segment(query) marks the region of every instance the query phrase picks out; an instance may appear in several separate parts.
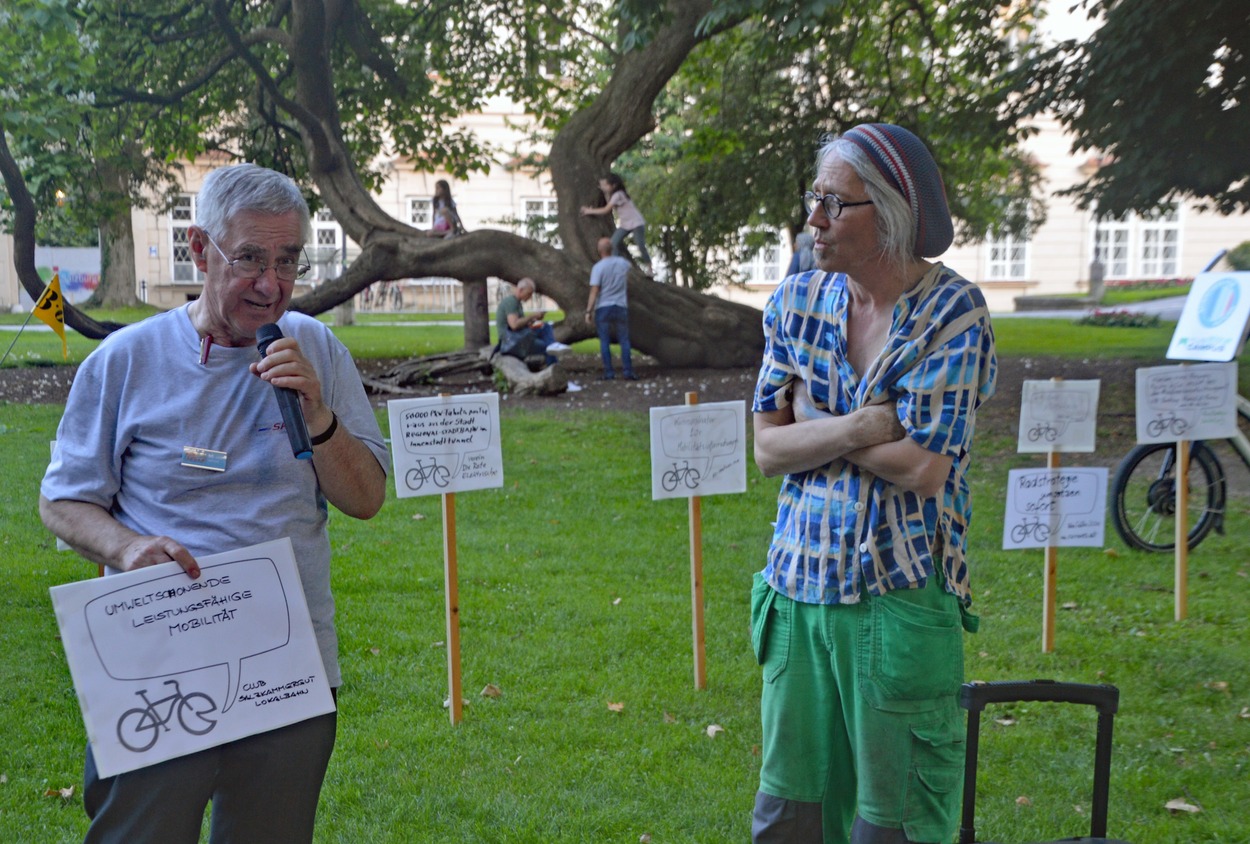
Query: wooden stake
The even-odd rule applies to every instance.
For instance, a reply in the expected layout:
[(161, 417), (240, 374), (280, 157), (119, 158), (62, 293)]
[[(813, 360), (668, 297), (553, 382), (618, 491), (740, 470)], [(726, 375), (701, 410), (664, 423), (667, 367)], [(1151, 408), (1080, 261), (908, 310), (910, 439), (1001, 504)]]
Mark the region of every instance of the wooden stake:
[(450, 719), (453, 726), (457, 725), (462, 719), (463, 710), (462, 706), (459, 623), (459, 610), (455, 508), (455, 493), (443, 493), (442, 498), (442, 508), (444, 547), (446, 625), (449, 707)]
[[(706, 690), (705, 638), (703, 604), (702, 547), (701, 501), (700, 496), (691, 496), (688, 500), (691, 571), (692, 618), (694, 665), (694, 685), (697, 690)], [(694, 405), (698, 403), (698, 396), (696, 392), (687, 392), (685, 396), (687, 405)]]
[(1188, 477), (1190, 454), (1190, 443), (1187, 439), (1176, 442), (1176, 460), (1175, 507), (1176, 511), (1175, 532), (1175, 620), (1179, 621), (1187, 618), (1188, 602), (1187, 587), (1188, 539), (1188, 500), (1189, 496)]
[[(1050, 653), (1054, 652), (1055, 628), (1055, 612), (1057, 588), (1057, 570), (1058, 546), (1048, 544), (1045, 549), (1042, 653)], [(1052, 449), (1047, 456), (1047, 468), (1052, 471), (1061, 467), (1060, 455)]]

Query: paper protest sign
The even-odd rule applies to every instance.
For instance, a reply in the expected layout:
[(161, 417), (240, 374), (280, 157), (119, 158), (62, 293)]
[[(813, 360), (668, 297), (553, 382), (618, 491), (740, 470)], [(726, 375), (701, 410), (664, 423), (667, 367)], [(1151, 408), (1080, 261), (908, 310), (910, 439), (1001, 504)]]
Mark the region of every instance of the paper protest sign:
[(1139, 443), (1174, 442), (1182, 440), (1221, 439), (1236, 435), (1237, 364), (1232, 362), (1140, 368), (1136, 373), (1136, 417), (1137, 439)]
[(388, 402), (394, 472), (397, 494), (400, 498), (503, 487), (503, 466), (499, 422), (498, 393), (397, 400)]
[(107, 777), (331, 712), (334, 706), (289, 540), (285, 538), (230, 552), (198, 557), (202, 575), (194, 581), (174, 562), (54, 587), (50, 591), (67, 658), (99, 773)]
[(1022, 453), (1049, 452), (1094, 452), (1096, 421), (1100, 384), (1099, 380), (1027, 380), (1023, 383), (1018, 442), (1018, 451)]
[(741, 401), (650, 408), (651, 440), (652, 500), (746, 492), (745, 403)]
[(1053, 469), (1019, 469), (1010, 471), (1009, 476), (1003, 539), (1003, 549), (1075, 546), (1102, 547), (1105, 533), (1105, 505), (1108, 470), (1104, 467)]

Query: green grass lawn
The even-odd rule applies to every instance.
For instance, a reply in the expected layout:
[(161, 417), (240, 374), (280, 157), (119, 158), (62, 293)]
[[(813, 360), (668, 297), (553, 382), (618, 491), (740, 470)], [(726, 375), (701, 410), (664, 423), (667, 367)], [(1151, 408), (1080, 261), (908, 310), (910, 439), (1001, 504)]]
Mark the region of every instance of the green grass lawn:
[[(447, 692), (440, 506), (437, 497), (390, 499), (377, 519), (361, 523), (336, 514), (330, 524), (343, 670), (338, 743), (322, 799), (319, 842), (637, 842), (745, 841), (758, 771), (758, 673), (748, 639), (748, 589), (767, 547), (778, 482), (749, 469), (747, 493), (702, 500), (708, 689), (693, 689), (687, 509), (684, 501), (650, 501), (648, 425), (645, 414), (535, 412), (503, 407), (504, 488), (456, 496), (465, 720), (453, 728), (442, 704)], [(979, 440), (972, 478), (976, 510), (969, 553), (982, 632), (965, 638), (968, 679), (1051, 679), (1115, 683), (1121, 690), (1112, 775), (1110, 833), (1138, 843), (1250, 842), (1246, 802), (1250, 754), (1250, 638), (1245, 608), (1250, 579), (1250, 500), (1245, 489), (1234, 489), (1225, 536), (1211, 536), (1190, 557), (1188, 619), (1173, 621), (1172, 558), (1127, 551), (1109, 528), (1106, 549), (1060, 549), (1055, 652), (1041, 653), (1042, 551), (1001, 551), (1004, 488), (1010, 467), (1039, 465), (1036, 455), (1015, 455), (1014, 441)], [(55, 406), (0, 405), (0, 431), (12, 492), (0, 499), (3, 529), (0, 574), (0, 705), (10, 732), (0, 751), (0, 841), (77, 842), (86, 828), (81, 803), (82, 723), (52, 614), (48, 587), (94, 574), (94, 567), (56, 549), (36, 515), (37, 489), (61, 409)], [(1024, 704), (986, 712), (977, 825), (983, 837), (1017, 842), (1084, 834), (1088, 821), (1094, 717), (1075, 707)], [(1161, 354), (1171, 330), (1087, 329), (1054, 343), (1065, 321), (1005, 320), (997, 327), (1003, 354), (1075, 354), (1119, 360)], [(364, 325), (342, 335), (356, 354), (390, 356), (428, 330)], [(1176, 798), (1202, 811), (1168, 811)], [(489, 683), (503, 690), (497, 699), (478, 694)]]

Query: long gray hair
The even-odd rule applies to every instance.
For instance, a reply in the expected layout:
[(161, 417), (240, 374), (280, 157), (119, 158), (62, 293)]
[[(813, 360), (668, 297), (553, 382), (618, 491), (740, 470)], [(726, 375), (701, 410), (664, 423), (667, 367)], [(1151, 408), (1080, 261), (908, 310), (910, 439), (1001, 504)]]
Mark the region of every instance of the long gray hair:
[(915, 256), (915, 226), (911, 208), (905, 197), (891, 185), (860, 146), (839, 136), (824, 139), (817, 155), (817, 172), (821, 169), (830, 157), (835, 157), (847, 163), (865, 184), (865, 189), (876, 211), (878, 243), (886, 260), (900, 268), (906, 266)]

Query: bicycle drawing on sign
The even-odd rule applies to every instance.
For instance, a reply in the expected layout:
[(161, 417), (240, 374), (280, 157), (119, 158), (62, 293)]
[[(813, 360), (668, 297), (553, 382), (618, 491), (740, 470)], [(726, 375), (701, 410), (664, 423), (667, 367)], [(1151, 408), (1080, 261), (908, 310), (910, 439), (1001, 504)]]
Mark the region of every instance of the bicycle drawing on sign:
[(701, 478), (701, 474), (698, 469), (690, 465), (690, 460), (685, 460), (680, 467), (675, 460), (672, 464), (672, 468), (664, 472), (661, 479), (661, 483), (665, 491), (673, 491), (683, 482), (688, 489), (697, 489)]
[(1051, 535), (1050, 525), (1037, 517), (1026, 518), (1011, 528), (1011, 537), (1014, 543), (1023, 543), (1032, 535), (1038, 543), (1045, 543)]
[(405, 475), (405, 483), (410, 490), (416, 491), (421, 489), (427, 481), (432, 482), (437, 487), (446, 489), (451, 479), (451, 471), (445, 466), (439, 464), (437, 460), (431, 457), (428, 463), (417, 457), (415, 467), (409, 469)]
[[(203, 692), (195, 691), (183, 694), (176, 679), (164, 680), (164, 685), (173, 687), (172, 694), (155, 701), (149, 700), (146, 688), (136, 692), (145, 705), (125, 711), (117, 722), (117, 736), (123, 746), (133, 752), (142, 753), (154, 746), (163, 731), (168, 732), (173, 728), (169, 725), (176, 718), (183, 730), (194, 735), (205, 735), (217, 725), (217, 720), (209, 717), (218, 710), (214, 700)], [(162, 715), (160, 708), (168, 704)]]

